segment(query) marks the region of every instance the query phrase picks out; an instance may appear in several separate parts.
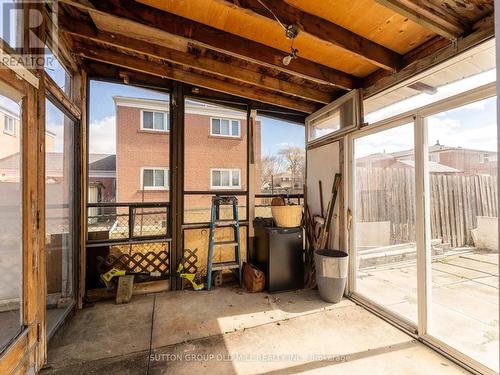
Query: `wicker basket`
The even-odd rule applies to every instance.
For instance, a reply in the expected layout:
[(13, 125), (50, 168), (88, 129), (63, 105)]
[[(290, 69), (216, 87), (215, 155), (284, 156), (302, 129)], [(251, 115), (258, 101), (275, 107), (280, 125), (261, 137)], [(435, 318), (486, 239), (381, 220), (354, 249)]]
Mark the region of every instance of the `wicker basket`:
[(271, 206), (271, 212), (276, 224), (279, 227), (284, 227), (289, 228), (294, 227), (298, 227), (301, 225), (302, 211), (302, 206), (298, 205), (288, 205), (286, 206)]

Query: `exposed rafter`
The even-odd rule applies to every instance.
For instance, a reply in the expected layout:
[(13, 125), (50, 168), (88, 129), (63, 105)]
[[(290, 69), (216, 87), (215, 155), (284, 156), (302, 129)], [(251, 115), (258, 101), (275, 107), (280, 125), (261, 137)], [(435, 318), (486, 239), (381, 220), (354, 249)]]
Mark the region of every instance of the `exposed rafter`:
[(448, 39), (454, 39), (464, 33), (466, 27), (450, 14), (445, 14), (443, 11), (429, 7), (419, 0), (375, 0), (380, 4), (408, 18), (426, 28)]
[(320, 107), (314, 103), (299, 99), (295, 99), (277, 94), (264, 89), (258, 89), (223, 80), (222, 80), (169, 65), (143, 59), (139, 56), (126, 54), (107, 48), (103, 48), (80, 43), (75, 52), (79, 56), (83, 58), (110, 64), (124, 68), (186, 83), (234, 95), (241, 97), (288, 108), (307, 113), (311, 113)]
[(200, 70), (219, 75), (225, 78), (229, 78), (269, 90), (278, 92), (325, 104), (332, 102), (332, 94), (313, 89), (289, 82), (284, 79), (279, 79), (236, 66), (231, 65), (224, 61), (224, 57), (220, 57), (221, 61), (210, 58), (176, 50), (161, 45), (140, 40), (119, 34), (96, 30), (88, 24), (74, 19), (61, 19), (61, 24), (64, 32), (70, 35), (77, 40), (88, 40), (107, 44), (128, 51), (138, 52), (146, 55)]
[(288, 53), (217, 29), (183, 17), (166, 12), (129, 0), (122, 0), (92, 1), (93, 8), (77, 0), (60, 0), (61, 2), (90, 11), (97, 11), (104, 15), (123, 18), (152, 27), (199, 45), (237, 57), (247, 59), (256, 63), (266, 66), (316, 82), (335, 86), (345, 89), (351, 89), (360, 86), (361, 80), (351, 75), (299, 57), (288, 66), (282, 65), (282, 60)]
[(273, 15), (268, 11), (271, 10), (279, 19), (279, 20), (287, 25), (293, 24), (298, 25), (299, 29), (321, 40), (325, 41), (349, 51), (363, 58), (384, 69), (390, 70), (397, 69), (401, 61), (402, 56), (395, 52), (338, 25), (316, 16), (302, 11), (286, 3), (282, 0), (220, 0), (231, 4), (236, 7), (274, 20)]

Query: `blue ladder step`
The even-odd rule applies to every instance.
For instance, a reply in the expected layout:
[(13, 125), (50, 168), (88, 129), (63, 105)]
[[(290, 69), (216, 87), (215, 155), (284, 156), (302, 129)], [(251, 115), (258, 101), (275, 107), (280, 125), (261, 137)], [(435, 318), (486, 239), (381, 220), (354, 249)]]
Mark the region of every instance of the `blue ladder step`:
[(237, 220), (217, 220), (219, 221), (215, 221), (214, 223), (216, 227), (226, 227), (233, 226), (239, 223), (238, 222)]
[(236, 262), (223, 262), (221, 263), (213, 263), (212, 265), (212, 269), (213, 271), (217, 271), (227, 269), (236, 269), (240, 268), (240, 265)]

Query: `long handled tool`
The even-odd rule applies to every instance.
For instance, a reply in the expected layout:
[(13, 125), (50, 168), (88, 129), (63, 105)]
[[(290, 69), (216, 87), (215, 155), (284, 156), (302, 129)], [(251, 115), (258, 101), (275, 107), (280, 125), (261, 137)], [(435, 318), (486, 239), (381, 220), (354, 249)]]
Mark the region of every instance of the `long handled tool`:
[(336, 172), (332, 188), (332, 197), (328, 205), (326, 221), (322, 229), (318, 243), (318, 249), (323, 249), (326, 247), (329, 235), (332, 220), (336, 203), (338, 192), (340, 188), (341, 178), (341, 174)]

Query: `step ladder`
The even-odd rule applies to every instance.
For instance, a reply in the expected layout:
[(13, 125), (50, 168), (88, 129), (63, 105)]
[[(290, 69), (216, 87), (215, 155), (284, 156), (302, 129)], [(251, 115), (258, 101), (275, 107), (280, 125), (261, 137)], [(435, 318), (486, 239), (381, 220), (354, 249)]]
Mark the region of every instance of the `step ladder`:
[[(212, 285), (212, 273), (215, 271), (221, 272), (224, 270), (229, 269), (236, 273), (241, 287), (242, 283), (242, 270), (240, 252), (240, 239), (238, 213), (238, 199), (234, 196), (221, 196), (217, 195), (212, 198), (211, 217), (209, 239), (209, 244), (207, 264), (207, 290), (210, 290)], [(224, 262), (213, 262), (214, 249), (228, 246), (232, 246), (235, 250), (234, 261)], [(215, 242), (215, 233), (217, 228), (222, 228), (225, 227), (231, 227), (235, 230), (233, 240)], [(220, 206), (232, 206), (233, 219), (220, 219)], [(219, 258), (221, 259), (221, 254)]]

